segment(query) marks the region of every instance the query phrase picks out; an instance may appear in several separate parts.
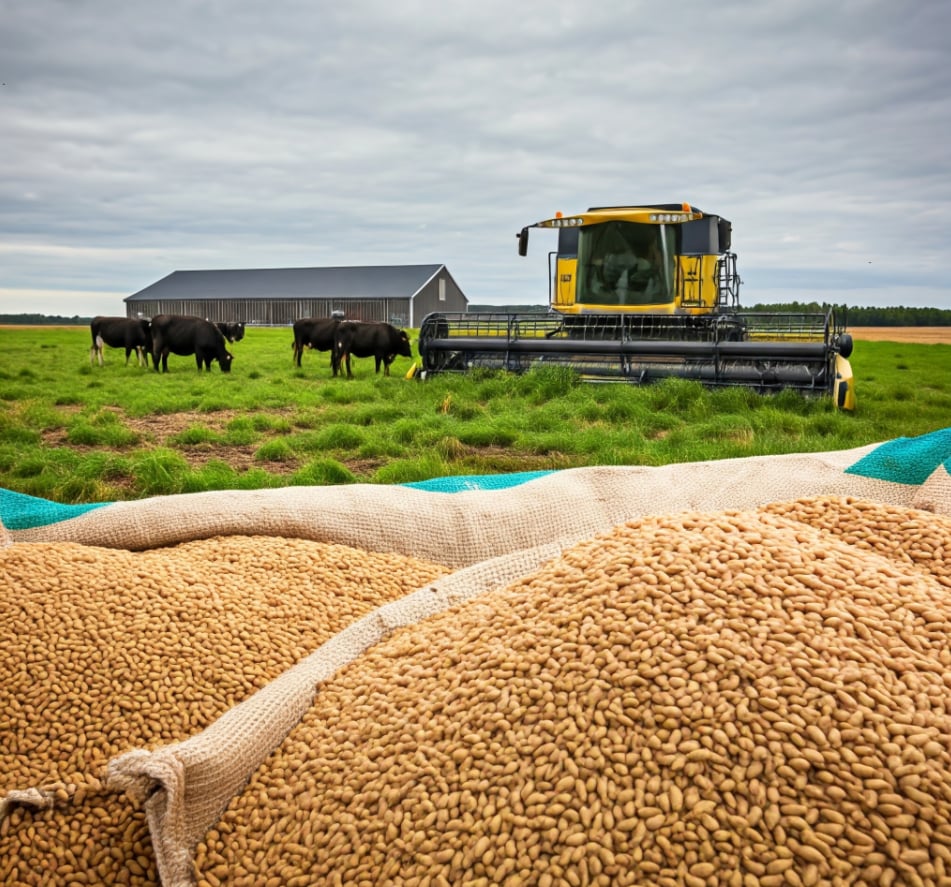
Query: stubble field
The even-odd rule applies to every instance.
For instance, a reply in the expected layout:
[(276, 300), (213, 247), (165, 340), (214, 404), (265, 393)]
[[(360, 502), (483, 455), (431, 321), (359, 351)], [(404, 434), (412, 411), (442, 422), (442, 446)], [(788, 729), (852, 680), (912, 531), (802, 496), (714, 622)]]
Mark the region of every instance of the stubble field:
[(856, 341), (888, 341), (902, 343), (927, 344), (951, 344), (951, 326), (944, 327), (851, 327), (848, 331)]

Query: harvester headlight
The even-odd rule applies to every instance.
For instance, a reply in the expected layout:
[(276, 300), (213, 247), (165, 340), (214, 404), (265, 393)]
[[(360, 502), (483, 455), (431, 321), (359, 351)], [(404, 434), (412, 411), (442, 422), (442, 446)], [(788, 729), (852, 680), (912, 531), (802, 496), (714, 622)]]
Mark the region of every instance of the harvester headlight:
[(583, 219), (576, 217), (569, 218), (554, 218), (545, 224), (551, 227), (577, 227), (583, 225)]
[(690, 213), (654, 213), (650, 215), (650, 221), (664, 223), (680, 223), (688, 221), (694, 216)]

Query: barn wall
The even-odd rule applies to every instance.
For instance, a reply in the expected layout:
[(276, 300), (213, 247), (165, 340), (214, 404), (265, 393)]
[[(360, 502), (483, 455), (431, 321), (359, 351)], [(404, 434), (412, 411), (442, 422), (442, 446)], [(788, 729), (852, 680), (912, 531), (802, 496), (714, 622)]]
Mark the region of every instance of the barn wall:
[(405, 326), (408, 321), (410, 310), (410, 299), (347, 300), (334, 300), (334, 306), (344, 311), (346, 319), (356, 320), (386, 322), (391, 323), (399, 327)]
[(127, 317), (153, 317), (159, 314), (182, 314), (203, 317), (213, 322), (242, 322), (251, 324), (275, 326), (290, 325), (297, 319), (308, 317), (329, 317), (334, 310), (344, 311), (346, 319), (389, 322), (401, 327), (409, 324), (410, 312), (410, 299), (351, 299), (315, 298), (290, 300), (270, 299), (171, 300), (144, 300), (125, 303)]
[[(467, 299), (448, 272), (442, 271), (421, 290), (413, 301), (413, 314), (410, 325), (417, 329), (426, 314), (436, 311), (455, 312), (465, 312), (467, 308)], [(440, 288), (440, 278), (445, 282)], [(444, 294), (445, 298), (440, 298), (440, 293)]]

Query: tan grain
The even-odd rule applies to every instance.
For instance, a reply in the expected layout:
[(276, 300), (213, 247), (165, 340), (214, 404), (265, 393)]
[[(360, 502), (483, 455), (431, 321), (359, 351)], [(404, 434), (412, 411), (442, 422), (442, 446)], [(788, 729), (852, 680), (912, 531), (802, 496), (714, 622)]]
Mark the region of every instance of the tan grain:
[(192, 542), (172, 548), (136, 553), (66, 544), (22, 543), (0, 550), (0, 740), (0, 793), (36, 786), (48, 786), (54, 807), (37, 811), (16, 805), (0, 825), (0, 883), (11, 885), (55, 877), (60, 882), (154, 884), (158, 878), (145, 818), (120, 796), (104, 792), (100, 779), (108, 759), (131, 748), (178, 741), (198, 732), (356, 619), (447, 572), (444, 567), (400, 556), (369, 553), (343, 546), (271, 537), (227, 537)]
[(196, 851), (196, 877), (204, 885), (213, 860), (225, 859), (235, 877), (257, 878), (266, 872), (275, 834), (282, 847), (300, 843), (306, 821), (310, 853), (281, 855), (284, 874), (314, 883), (419, 883), (501, 883), (806, 884), (859, 882), (863, 871), (876, 872), (882, 882), (935, 884), (951, 848), (951, 683), (951, 601), (945, 554), (951, 541), (951, 520), (852, 500), (825, 498), (772, 506), (755, 513), (644, 518), (575, 548), (521, 581), (394, 634), (323, 685), (310, 711), (229, 807), (215, 831)]

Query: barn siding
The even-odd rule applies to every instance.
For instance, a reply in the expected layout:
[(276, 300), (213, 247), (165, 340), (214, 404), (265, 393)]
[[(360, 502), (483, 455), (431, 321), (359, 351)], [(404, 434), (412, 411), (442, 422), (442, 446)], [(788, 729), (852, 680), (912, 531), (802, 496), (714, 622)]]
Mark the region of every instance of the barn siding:
[[(413, 301), (413, 307), (412, 317), (409, 323), (414, 328), (419, 326), (423, 318), (428, 314), (435, 311), (456, 312), (465, 312), (467, 308), (467, 301), (463, 293), (448, 273), (442, 271), (422, 288)], [(439, 296), (440, 290), (440, 278), (444, 281), (445, 300), (441, 300)]]
[(334, 310), (342, 310), (347, 319), (370, 321), (385, 321), (400, 326), (408, 326), (410, 315), (410, 299), (315, 299), (296, 300), (265, 299), (201, 300), (145, 300), (127, 303), (127, 317), (153, 317), (159, 314), (182, 314), (203, 317), (213, 322), (241, 322), (258, 325), (273, 326), (291, 325), (296, 320), (307, 317), (329, 317)]

